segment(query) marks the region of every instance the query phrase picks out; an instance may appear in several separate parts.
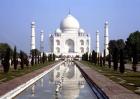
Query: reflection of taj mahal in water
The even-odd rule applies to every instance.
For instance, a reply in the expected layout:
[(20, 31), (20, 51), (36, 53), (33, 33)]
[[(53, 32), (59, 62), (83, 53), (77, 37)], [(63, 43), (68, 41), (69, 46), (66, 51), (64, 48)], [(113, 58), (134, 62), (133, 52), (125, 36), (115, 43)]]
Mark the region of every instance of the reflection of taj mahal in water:
[(54, 68), (53, 72), (51, 72), (50, 76), (50, 80), (52, 83), (56, 83), (56, 84), (62, 79), (60, 78), (64, 76), (64, 79), (62, 83), (63, 84), (62, 87), (62, 92), (63, 96), (67, 99), (66, 97), (70, 97), (68, 98), (72, 99), (71, 97), (75, 95), (79, 95), (80, 93), (80, 89), (85, 87), (86, 86), (84, 77), (82, 75), (79, 70), (73, 62), (68, 63), (64, 64), (63, 64), (55, 69)]
[[(40, 75), (36, 77), (38, 77), (39, 77), (39, 80), (36, 81), (36, 78), (35, 79), (36, 82), (30, 86), (24, 91), (20, 93), (22, 94), (17, 95), (15, 99), (50, 99), (97, 99), (96, 95), (94, 93), (88, 83), (82, 75), (80, 71), (74, 62), (68, 61), (66, 61), (56, 65), (55, 66), (51, 71), (47, 71), (46, 70), (47, 74), (45, 72), (45, 74), (42, 78)], [(28, 86), (28, 82), (27, 85)]]
[(82, 80), (83, 76), (81, 74), (79, 70), (76, 66), (75, 64), (74, 66), (72, 61), (71, 63), (67, 64), (63, 64), (55, 69), (53, 71), (51, 75), (52, 76), (54, 77), (50, 77), (54, 80), (52, 81), (57, 81), (58, 80), (59, 82), (60, 78), (61, 77), (65, 74), (65, 81), (69, 80), (73, 80), (71, 79), (78, 81)]
[(76, 18), (74, 17), (70, 14), (68, 15), (64, 18), (60, 24), (60, 28), (56, 29), (55, 33), (53, 34), (55, 35), (50, 35), (50, 42), (51, 52), (57, 55), (58, 57), (58, 55), (71, 56), (76, 56), (76, 55), (80, 56), (85, 53), (88, 52), (90, 52), (90, 38), (82, 28), (80, 28), (80, 25)]

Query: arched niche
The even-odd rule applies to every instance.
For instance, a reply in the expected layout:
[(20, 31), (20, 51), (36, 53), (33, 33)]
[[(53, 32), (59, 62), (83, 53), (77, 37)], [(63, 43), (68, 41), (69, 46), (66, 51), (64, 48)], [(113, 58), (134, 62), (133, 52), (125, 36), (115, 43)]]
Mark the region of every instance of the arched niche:
[(74, 51), (74, 41), (72, 39), (68, 39), (68, 41), (67, 39), (65, 43), (66, 47), (66, 51), (69, 53), (73, 53)]

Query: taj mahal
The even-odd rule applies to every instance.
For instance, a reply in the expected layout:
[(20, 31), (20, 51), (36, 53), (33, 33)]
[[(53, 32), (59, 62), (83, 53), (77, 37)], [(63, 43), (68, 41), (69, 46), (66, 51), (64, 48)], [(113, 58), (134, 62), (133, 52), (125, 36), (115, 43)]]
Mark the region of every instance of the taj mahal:
[(76, 56), (76, 55), (80, 56), (85, 53), (88, 52), (90, 52), (90, 38), (82, 28), (80, 28), (80, 25), (78, 21), (75, 17), (70, 14), (69, 14), (61, 21), (60, 26), (61, 27), (57, 28), (54, 34), (55, 35), (50, 35), (51, 48), (51, 52), (52, 52), (57, 55), (72, 56)]
[[(80, 57), (85, 53), (91, 53), (91, 45), (90, 41), (91, 39), (89, 35), (84, 29), (80, 27), (80, 23), (79, 22), (74, 16), (69, 13), (60, 23), (60, 25), (55, 31), (55, 32), (49, 35), (49, 40), (50, 52), (48, 53), (53, 53), (57, 56), (65, 56), (76, 57), (76, 56)], [(108, 26), (108, 22), (105, 22), (104, 31), (104, 45), (105, 55), (108, 55), (108, 47), (109, 39)], [(35, 32), (35, 22), (32, 22), (31, 27), (31, 49), (35, 49), (35, 37), (36, 39)], [(42, 29), (40, 37), (40, 51), (43, 52), (44, 52), (44, 33)], [(96, 36), (96, 49), (97, 55), (101, 54), (99, 46), (99, 32), (97, 29)]]

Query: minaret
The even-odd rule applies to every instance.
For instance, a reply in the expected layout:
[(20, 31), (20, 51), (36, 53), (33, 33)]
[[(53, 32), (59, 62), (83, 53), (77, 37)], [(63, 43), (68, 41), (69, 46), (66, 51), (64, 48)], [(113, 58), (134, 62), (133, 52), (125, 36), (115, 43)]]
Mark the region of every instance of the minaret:
[(99, 31), (97, 29), (96, 34), (96, 47), (97, 57), (99, 57), (99, 52), (100, 54), (99, 47)]
[(40, 50), (43, 54), (44, 48), (44, 32), (45, 31), (41, 30), (40, 41)]
[(105, 31), (104, 36), (104, 45), (105, 55), (106, 57), (109, 53), (108, 49), (109, 39), (109, 33), (108, 26), (108, 22), (106, 20), (104, 30), (105, 30), (104, 33)]
[(35, 22), (32, 22), (31, 25), (31, 50), (35, 49)]

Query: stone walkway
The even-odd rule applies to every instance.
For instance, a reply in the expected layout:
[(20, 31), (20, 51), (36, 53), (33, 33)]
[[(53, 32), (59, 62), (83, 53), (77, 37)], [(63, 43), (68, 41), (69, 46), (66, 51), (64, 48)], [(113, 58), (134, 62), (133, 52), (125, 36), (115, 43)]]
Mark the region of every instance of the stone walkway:
[(33, 72), (27, 74), (20, 77), (18, 77), (14, 79), (1, 84), (0, 85), (0, 96), (3, 95), (11, 90), (24, 83), (28, 81), (34, 77), (47, 70), (58, 63), (57, 61), (56, 63), (49, 65), (38, 70), (36, 70)]
[(89, 67), (84, 65), (79, 62), (76, 62), (79, 67), (80, 68), (84, 71), (93, 82), (97, 84), (96, 85), (102, 89), (109, 98), (110, 99), (140, 99), (140, 96), (127, 89), (120, 85), (114, 82), (108, 78), (94, 70)]

